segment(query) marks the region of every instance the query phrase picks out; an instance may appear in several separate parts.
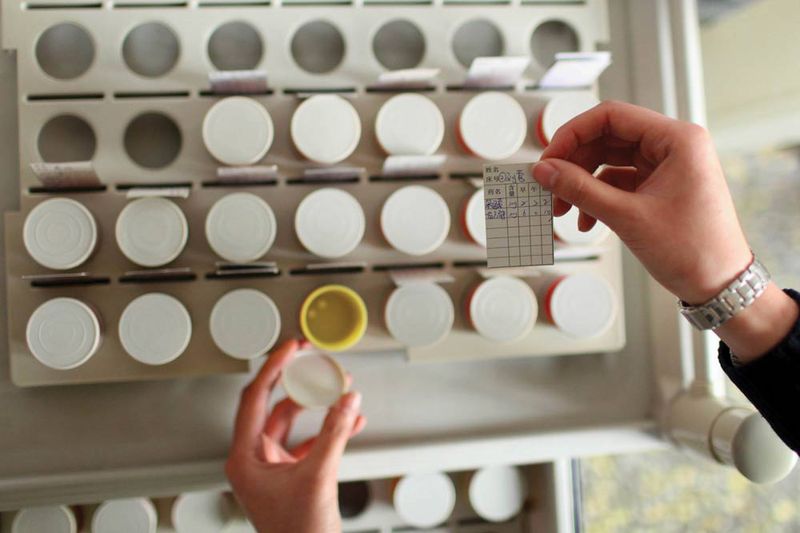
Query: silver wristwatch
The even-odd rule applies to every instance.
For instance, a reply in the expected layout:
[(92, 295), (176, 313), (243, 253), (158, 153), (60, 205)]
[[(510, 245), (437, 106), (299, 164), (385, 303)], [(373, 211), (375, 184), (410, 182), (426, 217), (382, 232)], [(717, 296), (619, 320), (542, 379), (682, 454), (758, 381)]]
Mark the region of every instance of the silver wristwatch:
[(700, 330), (715, 329), (719, 327), (742, 310), (752, 304), (765, 290), (771, 278), (770, 274), (764, 265), (754, 257), (749, 267), (715, 297), (702, 305), (696, 306), (691, 306), (682, 301), (679, 301), (680, 312), (693, 326)]

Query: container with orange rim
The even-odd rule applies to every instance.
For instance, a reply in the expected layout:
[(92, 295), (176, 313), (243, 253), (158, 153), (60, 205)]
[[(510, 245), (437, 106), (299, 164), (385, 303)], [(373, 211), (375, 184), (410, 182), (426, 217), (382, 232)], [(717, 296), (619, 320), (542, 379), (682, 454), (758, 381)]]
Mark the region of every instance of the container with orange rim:
[(582, 272), (573, 274), (549, 277), (539, 281), (537, 291), (541, 296), (545, 316), (548, 322), (570, 336), (577, 338), (591, 338), (601, 335), (611, 327), (618, 311), (618, 303), (612, 287), (604, 278), (590, 272)]
[(322, 350), (335, 351), (344, 351), (358, 343), (366, 331), (368, 315), (366, 305), (358, 293), (346, 286), (335, 284), (328, 284), (320, 287), (311, 292), (305, 299), (301, 307), (300, 316), (300, 324), (303, 335), (313, 344)]
[(457, 121), (456, 133), (459, 144), (467, 153), (485, 160), (502, 160), (513, 156), (521, 147), (527, 135), (527, 118), (521, 105), (510, 95), (495, 91), (488, 91), (473, 97), (464, 107)]
[(547, 147), (558, 129), (573, 118), (597, 105), (599, 101), (593, 94), (586, 92), (559, 95), (549, 100), (538, 115), (536, 127), (537, 139), (542, 147)]
[(484, 201), (484, 192), (482, 188), (467, 196), (461, 207), (460, 218), (461, 228), (465, 236), (474, 243), (485, 248), (487, 243)]

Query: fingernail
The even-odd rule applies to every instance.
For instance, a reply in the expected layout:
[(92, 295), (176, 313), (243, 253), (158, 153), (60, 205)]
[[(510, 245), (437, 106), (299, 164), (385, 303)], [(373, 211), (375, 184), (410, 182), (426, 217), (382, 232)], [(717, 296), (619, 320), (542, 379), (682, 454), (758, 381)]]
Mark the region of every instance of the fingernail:
[(356, 391), (352, 391), (342, 397), (341, 402), (341, 408), (346, 411), (350, 411), (357, 412), (360, 408), (362, 400), (361, 392)]
[(552, 187), (559, 173), (555, 166), (545, 160), (534, 164), (532, 171), (533, 176), (543, 187), (548, 188)]

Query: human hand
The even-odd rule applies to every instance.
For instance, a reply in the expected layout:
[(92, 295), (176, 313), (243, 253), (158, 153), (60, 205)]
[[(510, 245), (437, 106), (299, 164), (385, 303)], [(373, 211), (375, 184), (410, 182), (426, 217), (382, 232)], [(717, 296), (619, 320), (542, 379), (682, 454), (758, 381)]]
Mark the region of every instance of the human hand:
[(293, 421), (303, 409), (288, 398), (278, 402), (270, 413), (268, 405), (270, 394), (280, 378), (282, 369), (291, 361), (300, 345), (297, 341), (289, 340), (272, 352), (254, 380), (243, 390), (236, 419), (232, 446), (225, 468), (226, 474), (237, 497), (254, 527), (261, 533), (325, 533), (341, 531), (341, 519), (338, 507), (337, 471), (341, 457), (349, 439), (364, 428), (367, 420), (360, 413), (361, 395), (357, 392), (346, 393), (328, 412), (319, 435), (306, 441), (291, 449), (286, 445)]

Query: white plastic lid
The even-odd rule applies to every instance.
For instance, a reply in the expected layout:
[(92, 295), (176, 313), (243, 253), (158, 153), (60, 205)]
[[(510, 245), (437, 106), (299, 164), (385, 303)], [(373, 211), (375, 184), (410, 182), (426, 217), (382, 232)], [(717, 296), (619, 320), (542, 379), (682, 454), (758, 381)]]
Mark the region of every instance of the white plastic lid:
[(337, 95), (315, 95), (303, 101), (293, 114), (290, 126), (291, 137), (298, 151), (309, 160), (324, 164), (334, 164), (346, 159), (357, 147), (361, 134), (361, 122), (357, 112), (350, 102)]
[(158, 365), (169, 363), (182, 354), (189, 344), (192, 332), (192, 322), (188, 311), (180, 301), (169, 295), (161, 293), (149, 293), (138, 297), (128, 304), (120, 317), (119, 326), (119, 337), (125, 351), (135, 359), (145, 364)]
[(440, 285), (422, 282), (403, 285), (395, 289), (388, 299), (385, 310), (385, 319), (387, 328), (394, 338), (405, 345), (415, 347), (430, 346), (442, 340), (450, 333), (454, 320), (454, 306), (448, 293)]
[(502, 522), (510, 519), (519, 513), (528, 495), (528, 484), (522, 472), (516, 466), (490, 466), (475, 471), (471, 477), (468, 492), (470, 503), (474, 511), (482, 518), (491, 522)]
[(550, 316), (557, 327), (566, 333), (574, 337), (583, 338), (595, 337), (603, 333), (611, 326), (617, 311), (617, 304), (612, 289), (606, 280), (596, 275), (588, 273), (579, 273), (567, 276), (558, 281), (550, 294), (548, 302), (548, 308)]
[(588, 245), (597, 244), (605, 240), (610, 235), (610, 230), (606, 225), (599, 221), (597, 221), (593, 228), (587, 232), (583, 232), (578, 229), (579, 210), (573, 206), (562, 216), (553, 218), (553, 231), (561, 241), (573, 245)]
[(226, 195), (217, 201), (208, 212), (205, 223), (206, 236), (210, 246), (215, 253), (227, 261), (242, 263), (256, 261), (269, 251), (275, 240), (277, 232), (277, 222), (273, 210), (263, 199), (251, 193), (239, 192)]
[(397, 190), (389, 196), (382, 208), (380, 218), (383, 235), (392, 247), (409, 255), (423, 255), (435, 251), (446, 239), (450, 226), (450, 213), (448, 205), (438, 193), (428, 187), (417, 185), (410, 185)]
[(365, 217), (361, 204), (350, 194), (340, 189), (324, 188), (308, 194), (300, 203), (295, 214), (295, 230), (299, 240), (308, 251), (321, 257), (337, 258), (352, 252), (362, 240), (365, 229)]
[(334, 405), (347, 390), (346, 374), (337, 361), (328, 355), (314, 352), (297, 353), (296, 358), (282, 371), (282, 385), (288, 396), (296, 403), (307, 408), (326, 408)]
[(449, 476), (443, 473), (429, 473), (408, 475), (398, 480), (393, 493), (393, 504), (396, 511), (403, 521), (414, 527), (421, 528), (431, 528), (447, 520), (452, 513), (456, 498), (455, 488)]
[(392, 97), (382, 105), (375, 119), (375, 131), (378, 142), (389, 155), (431, 155), (440, 147), (444, 134), (444, 120), (440, 110), (433, 101), (422, 95), (414, 93), (404, 93)]
[(484, 281), (476, 288), (469, 301), (469, 316), (473, 325), (480, 335), (492, 340), (500, 342), (509, 342), (518, 340), (527, 335), (533, 327), (537, 316), (538, 306), (534, 293), (526, 283), (514, 277), (502, 276), (497, 276)]
[(188, 223), (181, 209), (173, 202), (164, 198), (146, 197), (128, 203), (117, 218), (115, 232), (118, 245), (123, 254), (134, 263), (146, 267), (155, 267), (164, 265), (172, 261), (181, 253), (188, 239)]
[(502, 160), (514, 155), (522, 145), (527, 134), (527, 121), (524, 110), (516, 100), (507, 94), (499, 92), (484, 92), (472, 98), (464, 107), (459, 118), (459, 135), (466, 148), (479, 158), (490, 160)]
[(23, 230), (23, 239), (25, 248), (34, 260), (41, 265), (51, 269), (64, 270), (76, 267), (85, 262), (95, 249), (97, 242), (97, 226), (94, 218), (88, 209), (78, 202), (67, 198), (54, 198), (44, 201), (33, 208), (26, 218)]
[(485, 214), (484, 203), (484, 191), (481, 189), (474, 192), (466, 204), (463, 215), (464, 219), (465, 228), (469, 236), (480, 246), (486, 247), (487, 243)]
[(43, 364), (51, 368), (62, 370), (75, 368), (86, 362), (98, 350), (101, 340), (101, 328), (99, 320), (92, 308), (77, 299), (61, 297), (49, 300), (38, 307), (28, 320), (26, 331), (27, 344), (34, 357)]
[(73, 512), (69, 507), (62, 505), (57, 506), (53, 506), (31, 507), (22, 509), (17, 512), (11, 524), (11, 533), (77, 533), (77, 522)]
[(205, 146), (214, 158), (226, 165), (250, 165), (259, 161), (269, 150), (274, 138), (274, 129), (272, 120), (267, 110), (257, 101), (251, 98), (240, 96), (234, 96), (220, 100), (208, 110), (203, 121), (202, 134)]
[(541, 114), (540, 120), (541, 131), (548, 143), (550, 142), (558, 129), (573, 118), (590, 109), (599, 104), (599, 100), (592, 94), (584, 91), (583, 93), (565, 94), (555, 97), (546, 104)]
[(171, 515), (172, 523), (176, 533), (218, 533), (224, 530), (230, 520), (231, 513), (230, 504), (223, 492), (215, 490), (189, 492), (179, 495), (173, 503)]
[(146, 498), (130, 498), (105, 501), (95, 510), (92, 520), (92, 533), (155, 533), (158, 519), (156, 510), (151, 500)]
[(245, 288), (230, 291), (221, 297), (213, 307), (210, 317), (210, 332), (215, 343), (225, 354), (238, 359), (253, 359), (266, 353), (274, 344), (279, 336), (281, 325), (280, 312), (272, 299), (258, 290)]

